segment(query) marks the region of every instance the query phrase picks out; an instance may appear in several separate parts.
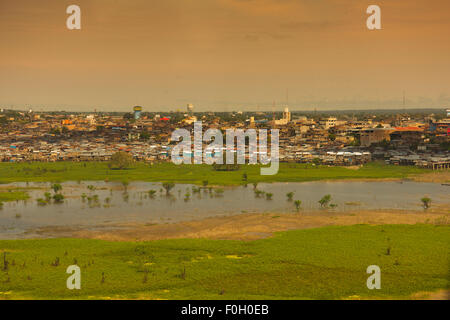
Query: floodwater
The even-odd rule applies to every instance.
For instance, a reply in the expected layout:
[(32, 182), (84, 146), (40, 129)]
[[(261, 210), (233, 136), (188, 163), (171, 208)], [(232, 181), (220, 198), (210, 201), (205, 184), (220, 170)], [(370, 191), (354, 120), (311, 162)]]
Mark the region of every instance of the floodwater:
[[(26, 231), (42, 227), (57, 226), (64, 226), (92, 228), (99, 225), (131, 222), (162, 223), (201, 219), (208, 217), (231, 215), (250, 212), (295, 212), (294, 203), (287, 201), (286, 193), (295, 192), (293, 200), (301, 200), (303, 210), (315, 210), (320, 208), (318, 202), (325, 194), (330, 194), (332, 198), (330, 203), (337, 205), (336, 211), (371, 209), (402, 209), (421, 210), (420, 198), (428, 195), (432, 200), (432, 205), (445, 204), (449, 203), (449, 186), (438, 184), (407, 181), (399, 182), (315, 182), (258, 184), (257, 189), (273, 194), (272, 200), (267, 200), (265, 196), (256, 197), (253, 186), (223, 187), (210, 190), (206, 188), (194, 194), (190, 184), (177, 184), (171, 191), (171, 195), (167, 196), (160, 183), (132, 182), (126, 187), (119, 182), (85, 181), (62, 183), (62, 192), (65, 197), (64, 203), (60, 204), (51, 203), (46, 205), (38, 205), (37, 198), (44, 198), (44, 192), (51, 192), (51, 183), (13, 183), (0, 186), (2, 191), (14, 188), (26, 188), (31, 198), (25, 201), (6, 202), (0, 212), (0, 239), (27, 237)], [(155, 196), (150, 196), (149, 190), (156, 190)], [(191, 196), (185, 199), (188, 192)]]

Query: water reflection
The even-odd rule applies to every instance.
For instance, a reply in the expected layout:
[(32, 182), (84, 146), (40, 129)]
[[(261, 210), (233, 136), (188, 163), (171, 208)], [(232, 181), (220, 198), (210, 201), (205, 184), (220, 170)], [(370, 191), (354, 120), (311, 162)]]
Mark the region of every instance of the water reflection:
[[(161, 183), (135, 182), (130, 183), (95, 181), (61, 183), (65, 198), (63, 203), (38, 204), (37, 198), (45, 199), (45, 192), (53, 193), (50, 183), (17, 183), (1, 186), (2, 191), (14, 188), (27, 188), (30, 200), (5, 203), (0, 211), (0, 238), (5, 238), (20, 234), (31, 228), (50, 226), (91, 226), (107, 223), (134, 222), (159, 223), (198, 219), (214, 216), (238, 214), (248, 212), (295, 212), (294, 200), (301, 200), (303, 210), (315, 210), (319, 208), (318, 202), (326, 193), (332, 196), (331, 203), (338, 206), (333, 210), (370, 209), (420, 209), (420, 199), (425, 195), (432, 197), (433, 205), (448, 203), (448, 186), (431, 183), (404, 182), (323, 182), (285, 183), (262, 184), (234, 187), (202, 187), (185, 184), (176, 184), (168, 195)], [(292, 201), (288, 201), (287, 193), (293, 192)]]

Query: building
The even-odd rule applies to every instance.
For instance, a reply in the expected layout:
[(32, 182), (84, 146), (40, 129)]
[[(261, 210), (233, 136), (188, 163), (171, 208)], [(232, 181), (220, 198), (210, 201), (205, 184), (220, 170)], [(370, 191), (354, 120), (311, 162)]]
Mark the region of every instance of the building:
[(439, 134), (450, 135), (449, 133), (450, 131), (450, 117), (446, 119), (442, 119), (438, 121), (431, 122), (429, 128), (430, 132), (435, 132), (433, 133)]
[(188, 104), (187, 107), (187, 111), (189, 115), (192, 115), (194, 110), (194, 108), (193, 104)]
[(134, 119), (136, 120), (140, 119), (142, 110), (142, 107), (140, 106), (136, 106), (133, 108), (134, 112)]
[(390, 141), (390, 134), (395, 130), (383, 128), (372, 128), (370, 129), (364, 129), (360, 131), (360, 142), (361, 146), (365, 147), (369, 147), (371, 144), (380, 142), (384, 140), (389, 141)]
[(288, 108), (287, 106), (284, 110), (283, 115), (283, 119), (284, 119), (288, 122), (292, 121), (291, 120), (291, 113)]
[(287, 125), (291, 120), (291, 113), (289, 111), (288, 107), (286, 107), (283, 112), (283, 116), (282, 119), (278, 120), (274, 120), (274, 124), (277, 125)]
[(330, 118), (322, 119), (319, 122), (319, 124), (326, 130), (327, 130), (336, 126), (337, 124), (337, 118), (333, 117), (328, 117)]
[(405, 145), (418, 144), (422, 142), (423, 138), (424, 130), (418, 127), (396, 127), (394, 133), (393, 131), (390, 135), (392, 144), (393, 142), (395, 146), (401, 145)]

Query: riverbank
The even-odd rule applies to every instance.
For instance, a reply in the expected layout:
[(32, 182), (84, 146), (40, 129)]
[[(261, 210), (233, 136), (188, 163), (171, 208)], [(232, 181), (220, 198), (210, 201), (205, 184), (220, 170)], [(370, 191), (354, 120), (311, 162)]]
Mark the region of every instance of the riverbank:
[(29, 230), (27, 234), (34, 234), (44, 238), (71, 238), (94, 239), (113, 241), (145, 241), (169, 239), (208, 239), (231, 240), (254, 240), (272, 237), (274, 233), (283, 231), (318, 228), (328, 226), (342, 226), (364, 224), (372, 225), (417, 224), (450, 225), (450, 206), (444, 205), (431, 208), (426, 211), (388, 210), (354, 210), (346, 212), (337, 212), (330, 210), (322, 210), (306, 212), (302, 210), (298, 213), (252, 213), (229, 216), (207, 218), (198, 220), (173, 223), (118, 223), (101, 224), (91, 228), (79, 227), (47, 227)]
[(226, 172), (214, 170), (212, 166), (206, 165), (181, 165), (177, 166), (171, 163), (164, 163), (150, 164), (139, 162), (134, 164), (132, 168), (121, 170), (110, 170), (106, 162), (33, 162), (31, 163), (0, 163), (0, 183), (25, 182), (52, 182), (93, 180), (112, 181), (134, 181), (188, 183), (200, 185), (207, 181), (209, 185), (239, 185), (263, 182), (295, 182), (329, 180), (356, 180), (407, 179), (432, 172), (430, 170), (413, 167), (387, 165), (379, 163), (369, 163), (359, 168), (349, 167), (339, 167), (317, 166), (310, 164), (281, 163), (279, 171), (275, 176), (261, 176), (259, 165), (242, 165), (239, 170)]

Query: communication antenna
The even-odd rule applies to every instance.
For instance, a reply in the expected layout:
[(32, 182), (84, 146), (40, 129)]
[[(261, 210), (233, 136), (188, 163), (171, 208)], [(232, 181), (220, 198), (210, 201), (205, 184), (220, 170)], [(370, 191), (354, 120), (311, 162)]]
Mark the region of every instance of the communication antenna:
[(403, 89), (403, 109), (405, 109), (406, 103), (405, 89), (404, 91)]
[(289, 90), (287, 87), (286, 92), (286, 106), (289, 106)]
[(272, 111), (273, 113), (273, 121), (275, 121), (275, 101), (273, 101)]

